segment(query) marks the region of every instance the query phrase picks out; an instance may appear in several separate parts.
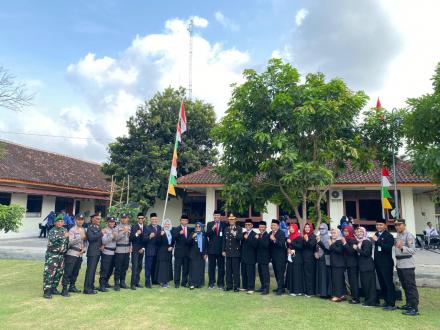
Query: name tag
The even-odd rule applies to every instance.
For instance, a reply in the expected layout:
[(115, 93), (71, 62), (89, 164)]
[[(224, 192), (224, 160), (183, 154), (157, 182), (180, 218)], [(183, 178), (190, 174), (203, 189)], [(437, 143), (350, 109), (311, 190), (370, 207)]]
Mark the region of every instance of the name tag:
[(378, 246), (378, 251), (381, 252), (382, 251), (381, 246)]
[(223, 232), (220, 232), (219, 235), (221, 238), (223, 234)]

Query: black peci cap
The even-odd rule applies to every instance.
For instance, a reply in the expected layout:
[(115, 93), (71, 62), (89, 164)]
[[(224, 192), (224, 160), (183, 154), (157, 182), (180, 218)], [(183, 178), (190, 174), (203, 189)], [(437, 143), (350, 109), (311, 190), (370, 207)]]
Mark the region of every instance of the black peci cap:
[(157, 214), (153, 212), (153, 213), (150, 214), (150, 218), (155, 217), (157, 217)]
[(267, 225), (266, 221), (261, 221), (260, 220), (259, 225), (262, 225), (267, 226)]
[(181, 219), (187, 219), (188, 221), (189, 217), (185, 214), (182, 214), (180, 218)]
[(253, 224), (253, 221), (252, 220), (248, 218), (249, 219), (245, 219), (245, 224)]
[(386, 220), (382, 218), (377, 220), (376, 219), (376, 223), (381, 223), (386, 224)]
[(137, 217), (144, 217), (144, 213), (143, 212), (139, 212), (137, 215)]
[(276, 219), (272, 219), (271, 223), (273, 223), (279, 225), (280, 223), (280, 221)]

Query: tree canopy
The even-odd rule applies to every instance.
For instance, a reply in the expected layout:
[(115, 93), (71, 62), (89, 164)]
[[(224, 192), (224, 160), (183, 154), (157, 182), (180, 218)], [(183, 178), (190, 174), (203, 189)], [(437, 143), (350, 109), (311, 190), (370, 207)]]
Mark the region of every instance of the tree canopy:
[[(293, 209), (296, 216), (302, 224), (307, 220), (307, 204), (312, 201), (316, 216), (315, 222), (321, 222), (320, 206), (324, 199), (329, 187), (344, 169), (350, 160), (354, 166), (368, 166), (366, 149), (362, 144), (362, 137), (357, 124), (357, 119), (368, 98), (364, 93), (351, 91), (341, 79), (332, 79), (327, 82), (323, 73), (306, 74), (303, 83), (296, 68), (277, 59), (272, 59), (263, 73), (259, 74), (254, 70), (244, 70), (245, 83), (235, 87), (226, 114), (214, 131), (217, 141), (224, 147), (218, 171), (225, 182), (223, 194), (227, 208), (243, 210), (251, 204), (262, 210), (267, 201), (275, 202), (285, 208)], [(303, 210), (300, 215), (300, 204)]]
[(432, 78), (433, 93), (423, 95), (417, 98), (411, 98), (407, 100), (408, 107), (408, 111), (404, 119), (405, 134), (407, 139), (407, 150), (414, 163), (416, 170), (420, 173), (431, 177), (434, 183), (440, 184), (440, 63), (438, 63), (434, 74)]
[(188, 126), (188, 130), (184, 135), (178, 151), (178, 176), (182, 176), (197, 170), (215, 161), (216, 151), (211, 135), (211, 131), (215, 124), (215, 114), (213, 106), (200, 100), (193, 101), (185, 99), (185, 88), (178, 89), (169, 88), (157, 93), (143, 105), (138, 108), (136, 114), (127, 121), (128, 135), (119, 137), (109, 145), (110, 160), (103, 165), (103, 172), (109, 175), (114, 175), (119, 182), (126, 176), (130, 174), (130, 199), (139, 203), (142, 209), (147, 209), (154, 205), (156, 198), (165, 199), (167, 189), (179, 111), (181, 101), (184, 100)]

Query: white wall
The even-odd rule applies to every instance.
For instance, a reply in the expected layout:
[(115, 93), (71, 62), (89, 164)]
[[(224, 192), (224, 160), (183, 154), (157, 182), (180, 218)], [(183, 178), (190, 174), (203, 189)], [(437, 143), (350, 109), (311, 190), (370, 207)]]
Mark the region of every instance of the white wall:
[(402, 187), (400, 188), (401, 196), (401, 204), (402, 208), (401, 213), (403, 219), (405, 219), (406, 223), (407, 230), (413, 233), (415, 233), (416, 229), (415, 218), (415, 213), (414, 196), (412, 187)]
[[(177, 226), (179, 223), (183, 205), (182, 203), (182, 199), (170, 198), (168, 202), (165, 218), (169, 218), (172, 222), (173, 226)], [(153, 212), (157, 213), (159, 220), (159, 224), (161, 224), (162, 220), (165, 202), (164, 200), (156, 199), (154, 207), (150, 208), (147, 213), (147, 216), (149, 220), (149, 215)]]
[(330, 197), (328, 202), (329, 204), (329, 208), (330, 224), (331, 228), (336, 228), (339, 224), (340, 219), (344, 216), (344, 215), (343, 192), (342, 190), (342, 198), (338, 199), (332, 199), (330, 195)]
[(206, 201), (205, 220), (205, 225), (209, 222), (214, 220), (213, 217), (213, 212), (215, 211), (216, 207), (215, 189), (213, 188), (207, 188), (206, 193)]
[(431, 199), (430, 194), (416, 193), (418, 194), (414, 194), (414, 200), (415, 222), (415, 229), (417, 234), (421, 234), (425, 228), (428, 221), (431, 221), (436, 226), (435, 211), (435, 205)]

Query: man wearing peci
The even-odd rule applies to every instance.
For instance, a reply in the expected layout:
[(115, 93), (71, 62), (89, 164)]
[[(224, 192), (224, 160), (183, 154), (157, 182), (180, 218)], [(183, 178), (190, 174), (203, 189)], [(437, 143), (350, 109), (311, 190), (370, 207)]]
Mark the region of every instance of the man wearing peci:
[(145, 246), (145, 287), (150, 289), (152, 284), (158, 284), (157, 280), (156, 265), (159, 242), (158, 238), (161, 232), (161, 226), (158, 225), (158, 218), (156, 213), (150, 213), (150, 224), (146, 227), (144, 232), (143, 239)]
[(271, 260), (277, 284), (277, 289), (275, 290), (277, 295), (282, 295), (285, 291), (284, 287), (285, 283), (284, 279), (287, 259), (286, 238), (285, 234), (279, 227), (280, 222), (276, 219), (273, 219), (271, 225), (270, 242), (270, 246)]
[(131, 283), (130, 288), (134, 290), (141, 287), (139, 284), (140, 278), (140, 274), (142, 270), (142, 267), (145, 249), (144, 248), (143, 236), (145, 227), (144, 224), (145, 216), (141, 211), (137, 216), (137, 224), (131, 227), (130, 237), (130, 241), (132, 245), (131, 262), (132, 266)]
[(179, 288), (179, 286), (186, 287), (188, 286), (189, 266), (189, 248), (188, 239), (191, 234), (191, 230), (187, 226), (189, 220), (187, 215), (182, 214), (180, 220), (180, 225), (172, 229), (172, 237), (175, 242), (174, 251), (174, 278), (175, 288)]
[(222, 253), (222, 245), (223, 233), (226, 227), (226, 223), (220, 220), (222, 213), (221, 211), (215, 210), (213, 214), (214, 220), (207, 224), (206, 235), (208, 239), (208, 266), (209, 288), (213, 290), (216, 280), (216, 266), (217, 268), (217, 286), (220, 290), (224, 288), (225, 270), (225, 259)]

